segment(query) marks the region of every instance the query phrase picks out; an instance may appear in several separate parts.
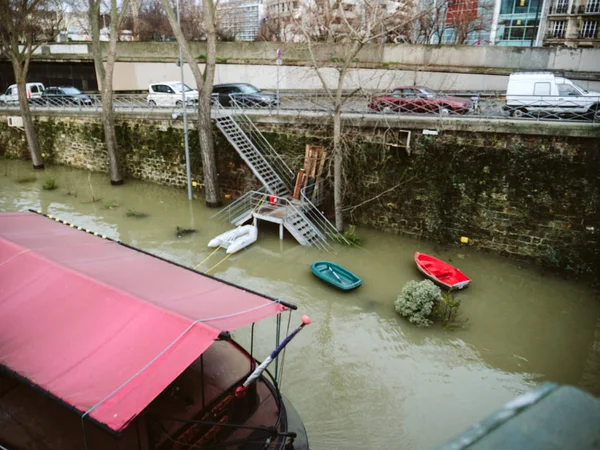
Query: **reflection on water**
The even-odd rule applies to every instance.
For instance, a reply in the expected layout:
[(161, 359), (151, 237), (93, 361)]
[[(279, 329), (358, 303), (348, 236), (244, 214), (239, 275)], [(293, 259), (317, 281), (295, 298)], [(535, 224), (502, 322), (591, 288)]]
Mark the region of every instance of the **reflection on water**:
[[(540, 381), (550, 381), (578, 385), (600, 395), (600, 303), (588, 287), (547, 274), (527, 265), (464, 248), (439, 248), (429, 243), (359, 229), (365, 245), (362, 249), (341, 249), (333, 256), (299, 246), (289, 237), (279, 242), (277, 229), (261, 223), (258, 243), (222, 262), (225, 253), (219, 251), (198, 267), (202, 272), (212, 268), (212, 275), (293, 303), (312, 318), (314, 323), (298, 335), (288, 350), (281, 384), (303, 417), (314, 449), (434, 448)], [(213, 253), (205, 244), (213, 237), (231, 227), (209, 218), (215, 211), (205, 209), (201, 200), (187, 202), (185, 191), (132, 181), (122, 187), (111, 187), (103, 174), (91, 174), (67, 168), (51, 168), (35, 175), (35, 181), (17, 182), (32, 173), (27, 162), (0, 161), (0, 210), (9, 211), (36, 208), (188, 266), (194, 266)], [(467, 320), (465, 328), (450, 332), (438, 328), (418, 329), (397, 317), (392, 304), (406, 281), (421, 278), (411, 257), (416, 250), (434, 254), (458, 266), (474, 280), (468, 289), (460, 293), (462, 314)], [(335, 291), (313, 277), (308, 266), (317, 259), (331, 259), (357, 273), (365, 282), (360, 288), (347, 294)], [(275, 321), (256, 324), (255, 354), (262, 359), (274, 346)], [(60, 189), (43, 192), (40, 185), (48, 177), (56, 178)], [(178, 239), (176, 227), (197, 229), (195, 233)], [(234, 333), (243, 344), (249, 345), (249, 329)], [(149, 214), (144, 220), (126, 216), (128, 210)], [(294, 313), (290, 327), (298, 326), (299, 315)], [(287, 328), (287, 314), (281, 326)]]

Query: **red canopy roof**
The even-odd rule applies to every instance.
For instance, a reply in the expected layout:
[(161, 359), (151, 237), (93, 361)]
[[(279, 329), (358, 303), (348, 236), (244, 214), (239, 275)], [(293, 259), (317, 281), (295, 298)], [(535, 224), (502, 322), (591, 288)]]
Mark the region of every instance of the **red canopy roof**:
[(0, 364), (114, 430), (120, 431), (208, 347), (222, 331), (236, 329), (280, 312), (285, 306), (265, 297), (199, 274), (113, 241), (94, 236), (34, 213), (0, 213)]

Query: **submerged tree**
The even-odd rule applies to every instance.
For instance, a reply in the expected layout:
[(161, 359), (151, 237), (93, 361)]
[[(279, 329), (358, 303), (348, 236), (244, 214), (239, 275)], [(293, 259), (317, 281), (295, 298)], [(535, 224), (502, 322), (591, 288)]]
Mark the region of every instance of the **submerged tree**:
[[(414, 16), (414, 8), (412, 2), (359, 0), (346, 2), (337, 0), (311, 0), (304, 4), (294, 19), (294, 33), (300, 36), (307, 46), (312, 67), (326, 93), (332, 111), (333, 129), (333, 170), (335, 225), (338, 231), (342, 232), (344, 227), (343, 214), (343, 177), (344, 145), (342, 129), (342, 108), (358, 90), (345, 94), (346, 80), (360, 52), (369, 44), (387, 42), (399, 34), (409, 34), (413, 23), (418, 16)], [(326, 63), (317, 56), (321, 48), (325, 48), (331, 58)], [(330, 77), (332, 64), (336, 74)]]
[(211, 99), (214, 80), (216, 61), (216, 41), (217, 37), (216, 20), (216, 8), (212, 0), (204, 0), (202, 4), (207, 51), (204, 72), (200, 69), (198, 62), (192, 52), (184, 33), (178, 23), (177, 18), (169, 0), (162, 0), (163, 5), (173, 32), (182, 50), (183, 57), (191, 69), (199, 93), (197, 118), (199, 139), (201, 150), (205, 192), (205, 201), (207, 206), (214, 207), (221, 205), (218, 183), (211, 116)]
[(53, 40), (59, 34), (62, 17), (62, 5), (59, 1), (51, 0), (0, 0), (0, 54), (11, 62), (16, 80), (18, 95), (18, 100), (26, 137), (34, 169), (43, 169), (44, 165), (35, 128), (33, 123), (26, 86), (29, 67), (32, 55), (43, 44)]
[(99, 18), (101, 12), (102, 0), (88, 0), (88, 15), (92, 40), (92, 52), (96, 74), (101, 94), (102, 109), (101, 114), (105, 137), (105, 144), (107, 149), (109, 161), (109, 173), (111, 184), (116, 185), (123, 184), (124, 179), (116, 136), (113, 103), (113, 78), (120, 24), (128, 8), (129, 0), (121, 0), (120, 9), (117, 0), (110, 0), (110, 12), (109, 41), (105, 66), (103, 60)]

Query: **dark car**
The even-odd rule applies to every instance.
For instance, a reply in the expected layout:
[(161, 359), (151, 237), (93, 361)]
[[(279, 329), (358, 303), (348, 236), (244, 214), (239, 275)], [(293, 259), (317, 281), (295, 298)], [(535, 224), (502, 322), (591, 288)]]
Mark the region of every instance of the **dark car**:
[(50, 106), (64, 106), (68, 105), (85, 106), (92, 106), (94, 103), (93, 99), (88, 95), (76, 88), (71, 86), (64, 86), (62, 87), (49, 87), (42, 93), (41, 100), (42, 104)]
[(470, 100), (457, 97), (439, 95), (434, 91), (424, 87), (413, 86), (411, 87), (398, 87), (389, 93), (372, 97), (368, 106), (372, 109), (378, 111), (406, 112), (425, 113), (436, 113), (447, 115), (452, 113), (459, 114), (464, 114), (472, 111), (473, 106)]
[(279, 102), (279, 98), (274, 94), (264, 92), (250, 84), (242, 83), (237, 83), (233, 84), (222, 84), (214, 85), (212, 93), (214, 101), (218, 101), (223, 107), (232, 106), (234, 101), (241, 106), (252, 107), (258, 107), (260, 108), (278, 106)]

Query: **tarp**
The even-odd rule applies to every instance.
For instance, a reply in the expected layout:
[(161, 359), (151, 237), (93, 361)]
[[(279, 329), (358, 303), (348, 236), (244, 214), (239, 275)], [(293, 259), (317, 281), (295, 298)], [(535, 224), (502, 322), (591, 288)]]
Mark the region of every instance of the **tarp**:
[(206, 350), (222, 331), (230, 331), (283, 311), (285, 307), (269, 298), (197, 273), (107, 239), (93, 235), (34, 213), (0, 213), (0, 364), (97, 421), (119, 432), (186, 368)]

